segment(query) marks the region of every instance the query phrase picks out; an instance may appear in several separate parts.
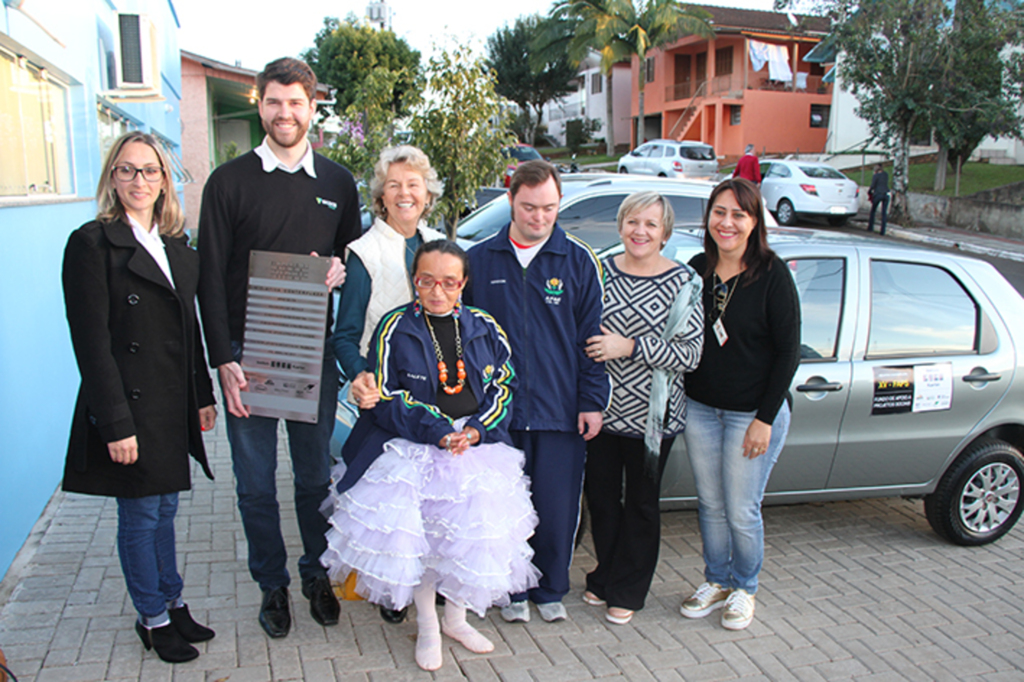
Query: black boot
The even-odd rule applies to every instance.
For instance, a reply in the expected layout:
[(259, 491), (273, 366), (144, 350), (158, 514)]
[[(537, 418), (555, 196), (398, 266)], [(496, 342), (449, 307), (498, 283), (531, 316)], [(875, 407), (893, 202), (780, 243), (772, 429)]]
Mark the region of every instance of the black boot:
[(192, 660), (199, 656), (199, 651), (183, 639), (172, 623), (156, 628), (147, 628), (136, 620), (135, 629), (147, 650), (154, 649), (159, 657), (163, 660), (170, 663), (184, 662)]
[(408, 609), (407, 607), (399, 610), (395, 610), (389, 609), (383, 606), (380, 606), (380, 616), (387, 622), (395, 624), (402, 623), (406, 618)]
[(167, 610), (172, 624), (185, 641), (191, 643), (207, 641), (211, 639), (215, 636), (215, 632), (211, 629), (195, 622), (190, 614), (187, 604), (181, 607)]

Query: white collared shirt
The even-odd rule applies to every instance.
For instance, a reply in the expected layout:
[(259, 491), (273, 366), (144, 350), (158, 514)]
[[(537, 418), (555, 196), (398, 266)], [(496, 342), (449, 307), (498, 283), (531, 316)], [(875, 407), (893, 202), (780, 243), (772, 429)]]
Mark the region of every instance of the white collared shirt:
[(127, 215), (128, 220), (136, 239), (147, 251), (151, 255), (166, 277), (172, 288), (176, 288), (165, 249), (165, 245), (159, 234), (158, 226), (155, 222), (148, 232), (132, 216)]
[(266, 173), (270, 173), (279, 168), (284, 171), (290, 173), (296, 173), (300, 169), (304, 170), (311, 178), (316, 178), (313, 151), (312, 147), (306, 139), (306, 150), (298, 164), (290, 168), (283, 162), (279, 159), (267, 143), (268, 136), (265, 136), (263, 142), (253, 150), (261, 160), (263, 169)]

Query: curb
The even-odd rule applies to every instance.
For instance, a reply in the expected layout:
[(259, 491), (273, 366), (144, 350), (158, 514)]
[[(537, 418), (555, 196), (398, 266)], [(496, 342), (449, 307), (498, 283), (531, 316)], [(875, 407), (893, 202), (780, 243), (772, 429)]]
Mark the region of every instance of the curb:
[(1011, 260), (1018, 262), (1024, 262), (1024, 253), (1002, 249), (969, 241), (961, 241), (922, 233), (916, 230), (893, 226), (889, 226), (888, 231), (898, 238), (914, 242), (946, 247), (959, 250), (968, 253)]

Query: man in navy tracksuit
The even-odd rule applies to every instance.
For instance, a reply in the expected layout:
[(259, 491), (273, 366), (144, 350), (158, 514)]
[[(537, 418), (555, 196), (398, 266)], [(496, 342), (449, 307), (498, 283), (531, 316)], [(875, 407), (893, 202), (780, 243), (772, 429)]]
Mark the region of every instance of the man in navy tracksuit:
[(585, 456), (585, 442), (599, 433), (612, 388), (603, 366), (590, 360), (584, 352), (586, 338), (600, 333), (603, 275), (599, 261), (588, 246), (556, 225), (561, 189), (557, 169), (538, 159), (520, 164), (512, 177), (509, 193), (512, 221), (497, 234), (470, 249), (471, 280), (464, 293), (465, 302), (489, 312), (505, 330), (512, 344), (512, 359), (519, 379), (510, 431), (514, 445), (525, 451), (525, 474), (530, 477), (533, 503), (540, 521), (531, 543), (535, 551), (534, 564), (543, 572), (539, 586), (528, 593), (512, 595), (512, 603), (501, 611), (505, 621), (529, 621), (528, 596), (546, 621), (563, 620), (567, 615), (561, 600), (569, 590), (569, 573), (578, 521)]

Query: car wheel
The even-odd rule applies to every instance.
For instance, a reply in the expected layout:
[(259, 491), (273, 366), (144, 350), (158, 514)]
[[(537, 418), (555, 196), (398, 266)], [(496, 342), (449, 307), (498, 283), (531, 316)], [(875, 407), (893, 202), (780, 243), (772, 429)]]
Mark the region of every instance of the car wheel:
[(781, 199), (778, 204), (776, 210), (776, 218), (781, 225), (789, 226), (794, 224), (796, 221), (796, 215), (792, 203), (786, 199)]
[(662, 172), (658, 174), (658, 177), (665, 178), (669, 177), (666, 174)]
[(934, 531), (943, 538), (957, 545), (970, 546), (985, 544), (999, 539), (1014, 526), (1024, 509), (1024, 501), (1021, 496), (1021, 483), (1024, 478), (1024, 457), (1017, 448), (1004, 441), (992, 439), (984, 439), (974, 444), (960, 456), (943, 476), (935, 492), (923, 498), (926, 516)]
[(618, 170), (619, 174), (628, 174), (628, 169), (624, 166), (620, 166)]

